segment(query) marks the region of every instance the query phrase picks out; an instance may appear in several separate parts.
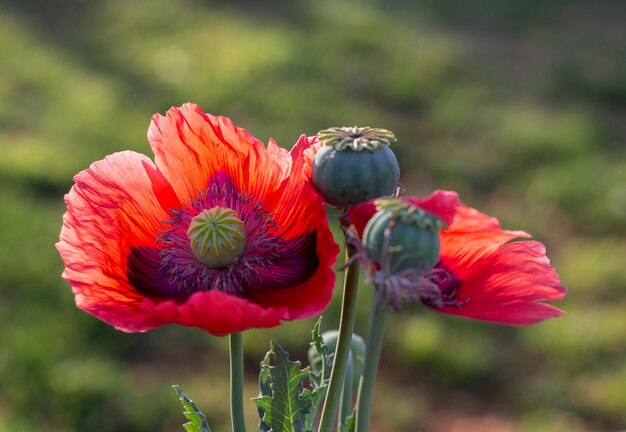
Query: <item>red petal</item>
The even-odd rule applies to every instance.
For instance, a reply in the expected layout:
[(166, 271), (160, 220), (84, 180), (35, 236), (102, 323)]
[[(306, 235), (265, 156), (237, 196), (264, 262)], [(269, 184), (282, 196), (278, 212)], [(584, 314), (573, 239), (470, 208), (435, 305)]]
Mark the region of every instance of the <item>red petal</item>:
[(473, 267), (480, 264), (480, 261), (488, 257), (504, 244), (516, 238), (531, 236), (527, 233), (520, 231), (496, 230), (485, 230), (481, 231), (466, 232), (446, 231), (441, 231), (441, 258), (459, 277), (463, 278), (466, 271), (472, 271)]
[(206, 188), (209, 179), (219, 171), (226, 172), (235, 182), (239, 190), (243, 190), (261, 200), (271, 191), (277, 190), (289, 170), (290, 159), (288, 152), (270, 142), (268, 149), (259, 141), (243, 129), (236, 127), (229, 119), (206, 114), (195, 104), (188, 103), (179, 108), (171, 108), (164, 117), (158, 114), (153, 117), (148, 133), (148, 138), (155, 155), (155, 162), (183, 202)]
[[(286, 289), (256, 293), (254, 300), (263, 305), (285, 306), (286, 310), (281, 319), (290, 320), (309, 317), (322, 311), (330, 301), (335, 283), (335, 274), (333, 267), (336, 261), (339, 249), (330, 230), (324, 212), (324, 217), (319, 219), (315, 227), (317, 231), (317, 244), (316, 249), (319, 262), (318, 268), (311, 278), (299, 285)], [(325, 206), (321, 203), (318, 211), (325, 211)]]
[[(164, 190), (163, 202), (172, 202), (173, 197), (167, 196), (167, 188), (159, 181), (153, 182), (158, 176), (151, 161), (143, 155), (128, 151), (114, 154), (92, 164), (90, 168), (79, 173), (74, 179), (76, 183), (65, 198), (68, 209), (63, 219), (63, 226), (57, 247), (66, 266), (62, 276), (72, 285), (78, 307), (121, 329), (132, 331), (142, 331), (155, 325), (154, 319), (139, 311), (143, 296), (130, 285), (127, 276), (127, 257), (132, 246), (154, 246), (157, 235), (163, 227), (161, 221), (168, 217), (160, 200), (156, 197), (155, 192)], [(153, 176), (148, 175), (146, 168), (153, 170)]]
[(302, 135), (290, 153), (292, 158), (290, 175), (275, 194), (267, 199), (267, 204), (274, 211), (276, 219), (281, 223), (279, 234), (289, 239), (304, 233), (315, 231), (317, 235), (316, 250), (318, 261), (318, 268), (311, 278), (297, 286), (286, 289), (255, 293), (255, 301), (267, 305), (281, 305), (286, 307), (286, 313), (281, 319), (290, 320), (309, 317), (322, 311), (331, 299), (335, 283), (335, 274), (333, 269), (339, 250), (328, 224), (326, 207), (323, 199), (310, 183), (312, 162), (319, 145), (315, 138), (310, 138)]
[(421, 198), (406, 198), (406, 201), (412, 204), (436, 215), (442, 219), (448, 226), (452, 225), (455, 215), (458, 210), (458, 208), (463, 206), (459, 198), (457, 193), (452, 191), (437, 190), (427, 197)]
[[(454, 222), (455, 216), (459, 210), (465, 208), (459, 199), (457, 192), (437, 190), (428, 196), (423, 198), (406, 197), (401, 199), (436, 215), (439, 217), (451, 228)], [(358, 205), (351, 209), (350, 214), (350, 222), (355, 228), (360, 237), (369, 219), (377, 212), (372, 200), (371, 202)]]
[(323, 199), (311, 184), (310, 168), (314, 154), (316, 141), (302, 135), (289, 154), (291, 159), (287, 165), (288, 170), (285, 179), (277, 190), (267, 196), (263, 203), (274, 214), (276, 219), (281, 224), (275, 234), (289, 239), (311, 231), (320, 225), (327, 217)]
[(565, 314), (565, 312), (551, 305), (541, 303), (537, 303), (522, 301), (514, 301), (504, 304), (503, 303), (475, 305), (468, 304), (460, 308), (448, 307), (436, 310), (447, 314), (471, 318), (496, 324), (516, 326), (529, 326), (550, 318), (557, 317)]
[(362, 237), (364, 229), (368, 222), (373, 216), (376, 212), (376, 208), (372, 201), (366, 203), (360, 204), (356, 206), (351, 209), (349, 217), (350, 223), (355, 229), (360, 237)]
[(507, 236), (506, 231), (493, 231), (494, 243), (490, 248), (488, 244), (488, 235), (484, 235), (481, 239), (477, 239), (475, 234), (448, 234), (443, 237), (444, 244), (447, 249), (447, 254), (442, 256), (443, 264), (453, 272), (461, 281), (461, 286), (455, 296), (457, 301), (462, 304), (461, 308), (449, 307), (438, 309), (439, 311), (503, 324), (520, 325), (529, 325), (551, 317), (563, 314), (558, 308), (537, 302), (560, 300), (564, 297), (566, 289), (560, 285), (559, 279), (545, 254), (545, 248), (541, 243), (534, 241), (520, 241), (497, 247)]
[(146, 314), (154, 316), (163, 324), (170, 323), (175, 323), (191, 327), (197, 327), (219, 336), (242, 331), (251, 328), (264, 328), (278, 326), (285, 313), (285, 307), (275, 307), (265, 308), (246, 299), (226, 294), (219, 291), (212, 290), (207, 292), (199, 292), (194, 294), (181, 305), (173, 301), (154, 302), (147, 300), (142, 304), (142, 309)]

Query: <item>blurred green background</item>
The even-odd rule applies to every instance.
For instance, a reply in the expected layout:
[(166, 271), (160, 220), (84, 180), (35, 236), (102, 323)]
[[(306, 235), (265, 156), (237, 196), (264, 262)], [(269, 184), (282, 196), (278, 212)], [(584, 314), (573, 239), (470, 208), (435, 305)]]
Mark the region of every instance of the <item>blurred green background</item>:
[[(561, 305), (569, 315), (525, 329), (507, 328), (440, 315), (426, 309), (391, 317), (376, 392), (375, 431), (487, 432), (610, 431), (626, 427), (626, 45), (624, 22), (626, 3), (619, 1), (513, 0), (293, 1), (107, 0), (0, 0), (0, 431), (182, 431), (183, 416), (170, 385), (178, 383), (204, 408), (215, 431), (228, 430), (226, 338), (216, 338), (194, 329), (170, 326), (142, 334), (123, 334), (75, 308), (68, 284), (60, 279), (62, 264), (54, 247), (60, 229), (64, 193), (70, 189), (73, 175), (109, 153), (130, 148), (152, 156), (145, 136), (151, 115), (187, 101), (198, 102), (206, 111), (226, 115), (264, 141), (271, 136), (289, 148), (301, 134), (336, 125), (371, 125), (395, 130), (404, 186), (410, 194), (425, 194), (436, 188), (457, 189), (466, 203), (500, 218), (505, 227), (530, 231), (543, 241), (570, 294)], [(246, 333), (247, 396), (255, 396), (258, 365), (273, 336), (296, 357), (305, 361), (311, 320)], [(362, 289), (358, 330), (365, 334), (371, 289)], [(326, 329), (337, 324), (338, 297), (326, 311)], [(250, 430), (257, 423), (253, 403), (246, 403)]]

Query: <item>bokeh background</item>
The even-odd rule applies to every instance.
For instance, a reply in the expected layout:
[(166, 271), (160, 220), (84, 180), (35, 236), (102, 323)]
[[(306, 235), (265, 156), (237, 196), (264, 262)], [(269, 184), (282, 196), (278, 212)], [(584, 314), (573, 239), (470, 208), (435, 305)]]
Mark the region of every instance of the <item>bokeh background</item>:
[[(457, 189), (466, 203), (500, 218), (505, 227), (530, 231), (543, 241), (570, 294), (561, 305), (569, 315), (526, 329), (507, 328), (445, 316), (424, 309), (391, 317), (376, 392), (375, 431), (473, 432), (612, 431), (626, 427), (626, 3), (620, 1), (514, 0), (307, 1), (95, 0), (0, 0), (0, 431), (182, 431), (183, 416), (170, 384), (180, 384), (205, 410), (215, 431), (228, 430), (226, 338), (216, 338), (194, 329), (170, 326), (142, 334), (123, 334), (75, 308), (69, 286), (59, 278), (63, 266), (54, 247), (60, 229), (64, 193), (71, 188), (73, 175), (107, 154), (127, 148), (151, 155), (145, 135), (151, 115), (187, 101), (197, 101), (206, 111), (228, 116), (265, 142), (270, 136), (289, 148), (301, 134), (336, 125), (371, 125), (395, 130), (403, 183), (410, 194), (425, 194), (436, 188)], [(305, 361), (311, 320), (246, 334), (247, 396), (255, 396), (258, 365), (272, 336), (289, 349), (293, 357)], [(362, 289), (357, 328), (365, 334), (371, 289)], [(325, 313), (326, 329), (337, 325), (338, 297)], [(258, 420), (252, 403), (246, 403), (251, 431)]]

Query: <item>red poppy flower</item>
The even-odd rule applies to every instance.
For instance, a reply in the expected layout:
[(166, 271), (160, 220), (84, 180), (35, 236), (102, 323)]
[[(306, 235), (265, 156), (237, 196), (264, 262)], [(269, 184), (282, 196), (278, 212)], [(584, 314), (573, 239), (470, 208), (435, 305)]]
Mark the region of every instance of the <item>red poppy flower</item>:
[[(440, 260), (432, 271), (424, 276), (439, 289), (443, 302), (438, 305), (426, 298), (421, 300), (428, 306), (440, 312), (508, 325), (530, 325), (548, 318), (559, 316), (565, 312), (541, 301), (561, 300), (566, 292), (548, 258), (543, 244), (536, 241), (510, 241), (517, 238), (529, 238), (529, 234), (523, 231), (502, 230), (498, 220), (463, 205), (455, 192), (436, 191), (426, 198), (402, 198), (407, 202), (438, 216), (448, 225), (448, 229), (441, 231), (441, 247)], [(350, 220), (361, 236), (367, 222), (377, 210), (371, 202), (356, 207), (351, 211)]]
[[(116, 153), (96, 162), (75, 177), (75, 184), (65, 198), (67, 209), (57, 247), (65, 264), (63, 276), (71, 284), (78, 307), (123, 331), (144, 331), (169, 323), (198, 327), (218, 336), (246, 329), (277, 326), (281, 321), (308, 317), (322, 311), (330, 300), (334, 283), (333, 265), (339, 252), (329, 228), (323, 200), (310, 183), (311, 165), (316, 148), (315, 140), (302, 135), (290, 153), (271, 140), (267, 147), (226, 118), (206, 114), (195, 104), (186, 104), (181, 107), (170, 109), (165, 117), (158, 114), (152, 118), (148, 138), (155, 156), (155, 164), (146, 156), (130, 151)], [(212, 213), (210, 209), (218, 209), (221, 216), (238, 224), (238, 234), (229, 226), (200, 244), (206, 246), (219, 239), (218, 249), (234, 239), (240, 241), (240, 250), (223, 264), (205, 265), (197, 257), (190, 225)], [(209, 224), (199, 230), (215, 227)]]

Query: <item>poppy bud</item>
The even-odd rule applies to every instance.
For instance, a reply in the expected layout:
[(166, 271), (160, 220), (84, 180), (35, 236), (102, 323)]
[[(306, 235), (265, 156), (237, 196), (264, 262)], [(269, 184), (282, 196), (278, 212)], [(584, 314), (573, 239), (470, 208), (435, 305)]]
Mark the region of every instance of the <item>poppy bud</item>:
[(397, 189), (399, 178), (399, 165), (393, 152), (389, 147), (391, 143), (396, 141), (394, 134), (388, 130), (354, 126), (356, 127), (337, 127), (319, 131), (317, 137), (324, 146), (316, 153), (312, 173), (312, 179), (314, 186), (330, 205), (341, 208), (351, 206), (383, 196), (390, 195)]
[(226, 267), (243, 254), (246, 244), (246, 234), (243, 222), (232, 209), (217, 206), (201, 212), (192, 219), (187, 232), (194, 256), (202, 263), (209, 267), (215, 268)]
[(384, 270), (393, 274), (412, 269), (420, 271), (427, 271), (432, 269), (439, 260), (440, 246), (439, 230), (446, 227), (444, 222), (437, 216), (402, 200), (390, 199), (381, 199), (376, 201), (378, 211), (368, 222), (364, 229), (363, 242), (368, 257), (380, 265)]

